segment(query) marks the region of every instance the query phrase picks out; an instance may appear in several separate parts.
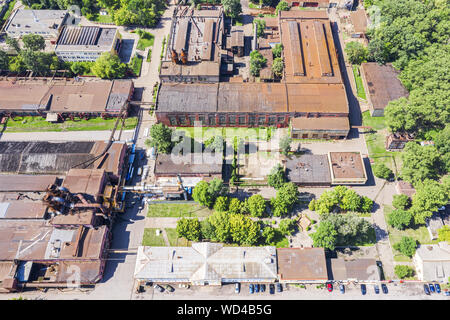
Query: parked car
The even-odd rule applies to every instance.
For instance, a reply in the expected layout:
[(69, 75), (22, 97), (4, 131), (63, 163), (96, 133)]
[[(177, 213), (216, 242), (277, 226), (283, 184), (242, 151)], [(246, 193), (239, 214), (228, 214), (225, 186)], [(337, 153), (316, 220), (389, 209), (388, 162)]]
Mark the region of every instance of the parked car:
[(170, 292), (174, 292), (175, 290), (172, 286), (168, 285), (167, 286), (166, 284), (165, 289)]
[(260, 288), (259, 284), (255, 284), (255, 292), (258, 293), (259, 293), (260, 289)]
[(189, 289), (190, 287), (190, 285), (188, 284), (179, 284), (179, 288), (184, 288)]
[(341, 293), (344, 294), (345, 292), (345, 286), (342, 284), (340, 284), (339, 288)]
[(254, 293), (254, 286), (255, 285), (251, 284), (249, 286), (249, 293), (252, 294)]
[(375, 294), (379, 294), (380, 290), (379, 291), (379, 286), (378, 285), (374, 285), (374, 288)]
[(282, 292), (283, 290), (281, 283), (277, 283), (277, 292)]
[(270, 284), (269, 287), (269, 292), (270, 294), (274, 294), (275, 292), (275, 288), (274, 284)]
[(435, 292), (435, 288), (433, 284), (428, 284), (429, 288), (431, 293), (434, 293)]
[(362, 295), (365, 295), (366, 293), (366, 285), (365, 284), (361, 284), (361, 291)]
[(235, 286), (235, 293), (238, 294), (240, 293), (240, 283), (236, 283)]
[(424, 291), (426, 295), (430, 295), (430, 293), (428, 285), (424, 284)]
[(450, 292), (449, 291), (445, 291), (445, 295), (448, 296), (450, 296)]
[(388, 289), (386, 285), (387, 284), (382, 284), (381, 287), (384, 294), (388, 294)]
[(327, 287), (326, 285), (328, 291), (331, 292), (333, 291), (333, 285), (331, 283), (327, 283)]
[(260, 290), (261, 292), (265, 292), (266, 290), (266, 285), (265, 284), (261, 284), (260, 286)]
[(154, 287), (154, 289), (158, 290), (159, 292), (163, 292), (164, 290), (164, 288), (157, 284), (155, 284)]
[(441, 289), (439, 284), (436, 284), (434, 285), (437, 293), (441, 293)]

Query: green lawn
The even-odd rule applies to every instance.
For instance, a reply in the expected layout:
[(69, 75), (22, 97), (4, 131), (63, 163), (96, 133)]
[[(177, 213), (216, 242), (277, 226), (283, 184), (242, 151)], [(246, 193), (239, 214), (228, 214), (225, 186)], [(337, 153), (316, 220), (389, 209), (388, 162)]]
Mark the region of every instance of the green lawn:
[(129, 64), (129, 67), (137, 77), (139, 77), (141, 72), (143, 57), (137, 54), (132, 58), (132, 59)]
[(179, 238), (178, 236), (175, 228), (165, 228), (166, 233), (169, 241), (170, 246), (191, 246), (191, 241), (189, 241), (183, 238)]
[(210, 215), (213, 211), (209, 209), (198, 204), (193, 204), (183, 203), (179, 204), (173, 203), (174, 204), (162, 203), (153, 203), (149, 205), (147, 217), (206, 217)]
[(140, 37), (140, 38), (137, 45), (137, 49), (144, 51), (147, 48), (153, 46), (154, 42), (154, 35), (148, 32), (141, 30), (139, 30), (135, 33), (138, 33)]
[[(387, 229), (389, 234), (389, 238), (392, 249), (393, 250), (394, 260), (400, 262), (407, 262), (412, 261), (410, 258), (402, 254), (393, 248), (394, 244), (400, 241), (403, 236), (411, 237), (418, 241), (421, 244), (434, 244), (438, 243), (438, 240), (431, 240), (426, 226), (420, 226), (413, 229), (413, 228), (402, 230), (398, 230), (394, 228), (387, 224)], [(386, 223), (388, 219), (388, 214), (392, 213), (393, 207), (389, 206), (384, 206), (384, 212)]]
[[(222, 127), (202, 127), (200, 132), (201, 132), (203, 136), (203, 140), (206, 140), (212, 137), (219, 136), (223, 137), (229, 141), (235, 137), (239, 137), (243, 139), (248, 137), (251, 140), (266, 140), (274, 135), (276, 128), (272, 127), (257, 128), (244, 128)], [(187, 137), (194, 137), (195, 127), (177, 127), (176, 130), (185, 132)]]
[(146, 61), (150, 63), (151, 61), (152, 53), (152, 49), (150, 48), (149, 47)]
[(159, 236), (156, 236), (156, 228), (145, 228), (142, 243), (143, 246), (166, 246), (164, 240), (162, 233), (161, 232)]
[[(386, 133), (387, 133), (385, 121), (385, 117), (374, 117), (370, 116), (370, 111), (366, 111), (362, 113), (363, 122), (363, 126), (371, 126), (373, 131), (369, 133), (365, 133), (365, 138), (367, 145), (369, 153), (369, 157), (374, 160), (374, 164), (383, 163), (395, 172), (400, 172), (402, 162), (401, 157), (401, 152), (392, 152), (386, 151), (385, 146)], [(381, 132), (379, 131), (384, 130)]]
[(114, 22), (111, 15), (104, 15), (96, 14), (89, 20), (101, 23), (114, 23)]
[[(103, 119), (100, 117), (87, 120), (73, 120), (75, 121), (67, 120), (62, 123), (52, 123), (48, 122), (43, 118), (38, 116), (36, 117), (27, 116), (25, 117), (15, 117), (16, 120), (8, 119), (6, 132), (30, 132), (53, 131), (94, 131), (111, 130), (114, 126), (117, 118), (107, 119)], [(137, 117), (130, 117), (125, 120), (124, 130), (134, 129), (137, 124)], [(117, 127), (121, 129), (121, 122)]]
[(359, 72), (359, 66), (355, 65), (352, 66), (357, 89), (357, 95), (361, 98), (365, 100), (367, 99), (366, 96), (363, 84), (362, 79)]

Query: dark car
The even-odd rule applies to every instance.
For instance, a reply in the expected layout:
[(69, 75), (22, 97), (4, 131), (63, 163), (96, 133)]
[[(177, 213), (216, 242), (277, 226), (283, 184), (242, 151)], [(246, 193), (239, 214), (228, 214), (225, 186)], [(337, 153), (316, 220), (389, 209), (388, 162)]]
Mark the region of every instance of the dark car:
[(327, 290), (330, 292), (334, 291), (333, 290), (333, 285), (331, 283), (327, 283)]
[(274, 284), (270, 284), (269, 287), (269, 292), (270, 294), (274, 294), (275, 292), (275, 288)]
[(381, 287), (384, 294), (388, 294), (388, 289), (386, 285), (387, 284), (382, 284)]
[(345, 286), (342, 284), (340, 284), (339, 288), (341, 293), (344, 294), (345, 292)]
[(172, 286), (168, 285), (167, 286), (166, 284), (165, 289), (170, 292), (174, 292), (175, 290)]
[(282, 292), (283, 291), (281, 283), (277, 283), (277, 292)]
[(258, 293), (259, 293), (260, 289), (260, 288), (259, 284), (255, 284), (255, 292)]
[(439, 284), (436, 284), (434, 285), (437, 293), (441, 293), (441, 289)]
[(378, 285), (374, 285), (374, 288), (375, 294), (379, 294), (380, 290), (379, 292), (379, 286)]
[(261, 292), (265, 292), (266, 290), (266, 285), (265, 284), (261, 284), (260, 286), (260, 290)]
[(366, 293), (366, 285), (365, 284), (361, 284), (361, 291), (362, 295), (365, 295)]
[(252, 294), (254, 293), (254, 286), (255, 285), (251, 284), (249, 286), (249, 293)]
[(430, 295), (430, 293), (428, 285), (424, 284), (424, 291), (426, 295)]
[(165, 289), (157, 284), (155, 284), (154, 287), (154, 289), (158, 290), (159, 292), (163, 292), (164, 290)]
[(429, 285), (429, 291), (430, 289), (431, 293), (434, 293), (435, 292), (435, 288), (433, 284), (429, 284), (428, 287)]

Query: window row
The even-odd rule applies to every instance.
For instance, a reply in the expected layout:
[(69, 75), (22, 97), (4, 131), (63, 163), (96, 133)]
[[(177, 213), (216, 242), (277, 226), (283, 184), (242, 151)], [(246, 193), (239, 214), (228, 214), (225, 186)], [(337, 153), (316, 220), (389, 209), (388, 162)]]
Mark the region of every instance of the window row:
[(286, 116), (266, 115), (227, 115), (221, 114), (219, 115), (211, 114), (209, 115), (199, 115), (177, 116), (173, 115), (169, 116), (169, 122), (171, 126), (178, 126), (176, 125), (186, 126), (187, 125), (194, 126), (196, 121), (201, 122), (202, 125), (208, 125), (213, 126), (217, 125), (221, 126), (230, 125), (267, 125), (286, 124)]

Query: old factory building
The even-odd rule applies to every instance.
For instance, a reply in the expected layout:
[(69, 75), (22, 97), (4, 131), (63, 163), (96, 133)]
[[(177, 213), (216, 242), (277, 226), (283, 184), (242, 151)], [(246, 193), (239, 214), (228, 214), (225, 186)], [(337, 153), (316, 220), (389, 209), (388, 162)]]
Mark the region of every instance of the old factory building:
[[(330, 138), (334, 139), (346, 137), (350, 129), (348, 120), (349, 108), (333, 39), (331, 24), (326, 13), (322, 11), (280, 11), (278, 18), (265, 18), (267, 22), (264, 36), (257, 39), (255, 49), (268, 58), (266, 67), (261, 72), (260, 81), (248, 76), (248, 64), (242, 68), (242, 44), (238, 30), (224, 26), (223, 10), (219, 7), (213, 10), (195, 10), (186, 8), (175, 11), (172, 23), (171, 32), (161, 68), (160, 78), (162, 83), (158, 93), (156, 116), (158, 121), (170, 126), (194, 126), (196, 122), (206, 126), (220, 126), (243, 127), (266, 126), (286, 127), (291, 125), (292, 138)], [(284, 69), (282, 77), (276, 77), (271, 72), (271, 48), (280, 42), (283, 46), (282, 58), (284, 62)]]

